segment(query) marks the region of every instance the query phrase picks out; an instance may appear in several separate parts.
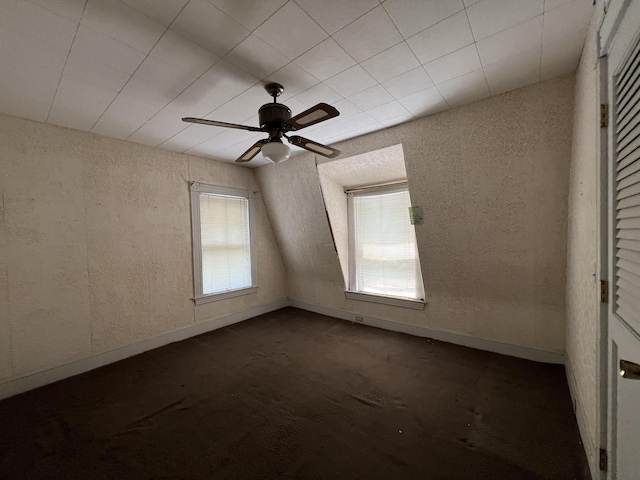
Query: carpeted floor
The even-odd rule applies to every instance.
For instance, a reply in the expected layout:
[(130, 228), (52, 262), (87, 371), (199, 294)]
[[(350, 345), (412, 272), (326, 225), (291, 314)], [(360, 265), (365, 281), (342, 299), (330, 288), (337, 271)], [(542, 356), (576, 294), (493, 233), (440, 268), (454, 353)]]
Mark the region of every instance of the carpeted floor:
[(536, 363), (363, 326), (288, 307), (244, 322), (177, 343), (0, 402), (0, 479), (262, 479), (578, 479), (589, 478), (586, 459), (575, 422), (563, 367)]

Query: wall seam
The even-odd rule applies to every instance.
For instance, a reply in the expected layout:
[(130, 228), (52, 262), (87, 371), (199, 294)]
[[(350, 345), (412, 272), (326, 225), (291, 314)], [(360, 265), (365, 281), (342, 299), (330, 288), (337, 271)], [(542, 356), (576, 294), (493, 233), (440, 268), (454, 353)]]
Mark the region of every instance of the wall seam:
[(89, 320), (88, 318), (89, 328), (89, 350), (92, 354), (94, 350), (94, 326), (92, 310), (91, 293), (91, 278), (89, 262), (89, 249), (87, 215), (87, 205), (86, 201), (87, 197), (86, 186), (86, 164), (83, 160), (82, 165), (83, 175), (82, 173), (83, 185), (82, 192), (85, 200), (82, 207), (84, 218), (84, 234), (85, 256), (86, 279), (87, 297), (87, 305)]
[[(11, 377), (15, 375), (14, 357), (13, 350), (13, 331), (11, 319), (11, 309), (9, 293), (9, 271), (8, 266), (5, 262), (5, 268), (4, 272), (6, 288), (7, 309), (8, 317), (9, 354), (9, 366)], [(3, 191), (0, 197), (1, 203), (2, 221), (5, 231), (8, 231), (8, 225), (6, 219), (6, 212), (5, 195)], [(8, 255), (9, 246), (7, 241), (6, 248), (3, 248)]]
[[(187, 154), (187, 185), (189, 185), (192, 180), (191, 171), (191, 166), (192, 156)], [(197, 322), (197, 317), (196, 312), (197, 308), (194, 301), (192, 310), (193, 312), (193, 319), (192, 323), (195, 325)], [(189, 214), (190, 222), (190, 230), (192, 233), (191, 216), (191, 207), (192, 209), (190, 192), (188, 189), (189, 201), (189, 206), (190, 216)], [(193, 291), (194, 289), (195, 275), (193, 263), (191, 267), (192, 277), (192, 283), (191, 287)], [(193, 260), (193, 238), (191, 238), (190, 246), (191, 246), (191, 257)]]

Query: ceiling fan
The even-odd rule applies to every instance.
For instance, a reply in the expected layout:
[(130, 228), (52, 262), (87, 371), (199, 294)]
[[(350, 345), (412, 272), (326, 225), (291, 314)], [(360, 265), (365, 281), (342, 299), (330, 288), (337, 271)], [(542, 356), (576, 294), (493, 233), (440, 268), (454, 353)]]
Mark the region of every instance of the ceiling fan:
[(284, 92), (284, 87), (276, 82), (265, 85), (265, 89), (274, 101), (259, 108), (259, 119), (260, 127), (256, 127), (191, 117), (181, 118), (185, 122), (246, 130), (254, 132), (264, 132), (269, 135), (268, 139), (259, 140), (238, 158), (235, 162), (250, 162), (261, 150), (264, 156), (276, 163), (286, 160), (290, 153), (289, 147), (282, 142), (282, 137), (286, 138), (289, 143), (323, 156), (330, 158), (335, 158), (342, 152), (338, 150), (296, 135), (287, 136), (288, 132), (298, 130), (330, 119), (340, 115), (337, 109), (325, 103), (320, 103), (293, 117), (291, 111), (286, 105), (277, 103), (276, 98)]

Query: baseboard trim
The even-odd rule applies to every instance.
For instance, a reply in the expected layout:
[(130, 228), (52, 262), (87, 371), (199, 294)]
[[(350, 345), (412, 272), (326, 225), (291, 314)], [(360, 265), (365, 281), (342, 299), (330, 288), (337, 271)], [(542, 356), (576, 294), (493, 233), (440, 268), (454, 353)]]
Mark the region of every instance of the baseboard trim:
[[(491, 352), (539, 362), (557, 364), (564, 364), (564, 351), (542, 350), (519, 346), (473, 337), (455, 332), (418, 326), (362, 315), (364, 324), (384, 329), (421, 337), (426, 337), (454, 344)], [(357, 312), (342, 310), (292, 299), (289, 299), (289, 305), (293, 307), (353, 322)]]
[(167, 332), (158, 336), (127, 346), (85, 358), (63, 365), (25, 376), (5, 381), (0, 384), (0, 400), (73, 376), (119, 361), (168, 344), (180, 341), (255, 317), (276, 310), (289, 306), (287, 298), (282, 300), (250, 309), (242, 312), (208, 320)]
[(585, 423), (586, 415), (580, 397), (576, 394), (578, 390), (577, 385), (568, 355), (565, 359), (565, 369), (570, 395), (574, 404), (574, 411), (580, 434), (587, 458), (592, 479), (595, 480), (601, 477), (599, 466), (599, 448), (590, 433)]
[[(289, 306), (353, 322), (356, 312), (352, 312), (290, 299), (282, 300), (219, 318), (204, 321), (165, 333), (161, 335), (124, 347), (88, 357), (63, 365), (29, 375), (0, 382), (0, 400), (122, 360), (168, 344), (180, 341)], [(564, 352), (540, 350), (507, 344), (460, 334), (460, 333), (411, 325), (369, 316), (363, 316), (363, 323), (370, 326), (420, 337), (427, 337), (446, 342), (501, 354), (546, 363), (565, 364)]]

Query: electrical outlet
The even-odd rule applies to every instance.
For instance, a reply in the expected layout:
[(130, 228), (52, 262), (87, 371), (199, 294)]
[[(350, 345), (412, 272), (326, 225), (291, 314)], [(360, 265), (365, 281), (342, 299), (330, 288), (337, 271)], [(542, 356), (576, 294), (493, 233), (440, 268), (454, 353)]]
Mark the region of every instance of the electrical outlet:
[(363, 323), (363, 317), (358, 315), (355, 316), (355, 321), (358, 322)]

